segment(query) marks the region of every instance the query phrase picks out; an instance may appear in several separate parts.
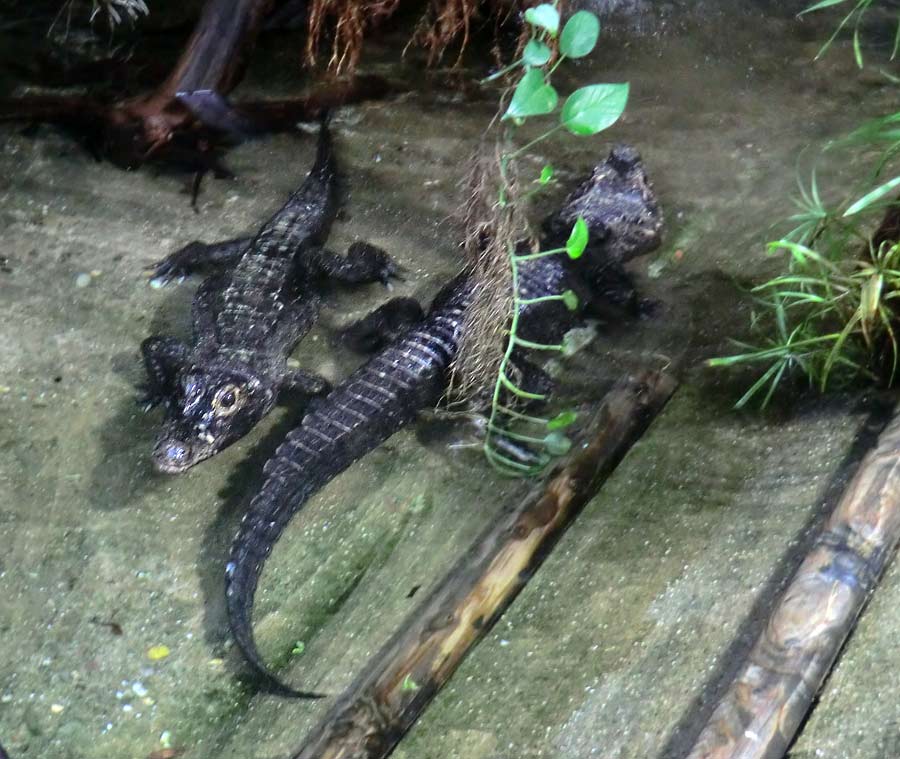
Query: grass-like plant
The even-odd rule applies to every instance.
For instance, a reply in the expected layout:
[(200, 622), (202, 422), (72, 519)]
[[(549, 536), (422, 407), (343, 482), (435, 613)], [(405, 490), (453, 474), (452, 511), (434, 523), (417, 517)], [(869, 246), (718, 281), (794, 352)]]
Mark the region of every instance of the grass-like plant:
[(765, 408), (783, 379), (799, 372), (819, 391), (863, 377), (890, 385), (896, 380), (898, 361), (897, 320), (900, 295), (900, 244), (892, 227), (900, 214), (891, 213), (897, 202), (887, 198), (900, 181), (886, 181), (840, 207), (830, 209), (822, 202), (814, 174), (808, 190), (801, 185), (800, 211), (791, 218), (796, 225), (785, 237), (767, 245), (770, 254), (784, 256), (786, 272), (751, 289), (756, 301), (751, 327), (762, 338), (759, 344), (736, 343), (741, 350), (737, 354), (708, 360), (710, 366), (727, 367), (739, 364), (762, 364), (766, 369), (735, 404), (739, 408), (758, 397)]
[[(484, 81), (490, 81), (516, 71), (520, 74), (500, 120), (502, 135), (497, 156), (499, 184), (496, 190), (495, 209), (499, 215), (520, 216), (528, 199), (552, 181), (553, 167), (545, 165), (528, 193), (519, 194), (517, 183), (512, 180), (514, 162), (542, 141), (561, 130), (577, 136), (594, 135), (615, 123), (624, 111), (629, 91), (628, 84), (592, 84), (574, 90), (560, 106), (560, 95), (552, 83), (552, 76), (564, 60), (586, 57), (595, 47), (600, 33), (600, 22), (592, 12), (582, 10), (571, 15), (563, 27), (556, 3), (544, 3), (528, 9), (523, 16), (531, 31), (531, 37), (523, 49), (521, 58)], [(523, 389), (513, 376), (514, 353), (522, 350), (563, 351), (563, 345), (530, 342), (519, 335), (520, 309), (544, 301), (559, 301), (573, 311), (579, 306), (575, 292), (568, 291), (525, 300), (519, 290), (520, 265), (545, 256), (566, 255), (575, 260), (581, 256), (588, 243), (588, 227), (582, 218), (578, 218), (564, 247), (523, 252), (514, 236), (492, 242), (505, 252), (512, 295), (509, 304), (506, 347), (496, 371), (483, 448), (487, 460), (503, 473), (517, 476), (538, 474), (554, 457), (566, 452), (571, 444), (564, 431), (577, 417), (569, 410), (550, 418), (523, 413), (514, 401), (545, 401), (545, 395)], [(515, 141), (515, 129), (532, 119), (555, 116), (555, 123), (538, 137), (517, 148)], [(508, 455), (510, 440), (530, 453), (528, 461)], [(518, 230), (518, 223), (495, 224), (495, 229)]]
[[(769, 254), (784, 256), (786, 272), (752, 289), (757, 302), (750, 327), (761, 338), (758, 344), (737, 343), (740, 352), (707, 361), (710, 366), (727, 367), (743, 364), (762, 364), (764, 371), (735, 404), (739, 408), (758, 398), (765, 408), (785, 378), (800, 373), (819, 391), (863, 377), (890, 386), (897, 380), (900, 283), (900, 202), (892, 199), (900, 187), (900, 175), (885, 179), (886, 172), (900, 152), (900, 111), (865, 123), (846, 138), (828, 146), (856, 149), (881, 146), (881, 155), (861, 194), (831, 209), (821, 199), (815, 171), (808, 188), (800, 185), (799, 211), (790, 218), (796, 226), (783, 238), (768, 244)], [(861, 68), (864, 62), (860, 41), (860, 24), (864, 15), (878, 0), (823, 0), (808, 7), (802, 14), (848, 3), (852, 6), (816, 56), (822, 56), (841, 32), (852, 23), (854, 58)], [(900, 19), (891, 58), (900, 48)]]
[[(864, 67), (864, 58), (862, 48), (860, 27), (863, 20), (868, 11), (882, 0), (821, 0), (801, 11), (800, 16), (838, 5), (851, 8), (841, 20), (831, 35), (822, 46), (816, 55), (816, 59), (822, 58), (843, 30), (852, 28), (852, 35), (854, 56), (859, 69)], [(900, 51), (900, 21), (899, 19), (896, 28), (891, 56), (892, 61)]]

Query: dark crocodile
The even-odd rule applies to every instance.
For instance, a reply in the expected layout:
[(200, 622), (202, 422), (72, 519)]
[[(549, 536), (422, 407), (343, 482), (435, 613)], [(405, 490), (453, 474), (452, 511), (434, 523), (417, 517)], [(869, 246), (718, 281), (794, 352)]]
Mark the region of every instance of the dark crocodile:
[(217, 453), (249, 432), (273, 407), (281, 390), (289, 388), (316, 395), (327, 391), (328, 383), (322, 378), (287, 366), (288, 355), (314, 324), (319, 313), (321, 284), (327, 280), (354, 283), (385, 281), (396, 271), (388, 256), (379, 249), (359, 242), (350, 247), (346, 256), (338, 256), (320, 247), (336, 211), (335, 166), (329, 130), (323, 121), (315, 164), (301, 186), (254, 236), (207, 245), (196, 241), (152, 266), (154, 278), (162, 283), (204, 268), (221, 268), (201, 283), (193, 302), (193, 346), (188, 346), (174, 338), (156, 336), (146, 339), (141, 347), (149, 379), (147, 406), (162, 405), (167, 415), (153, 454), (154, 465), (164, 473), (179, 473)]
[[(439, 293), (426, 316), (408, 328), (323, 399), (318, 400), (297, 429), (292, 431), (265, 467), (265, 483), (254, 498), (234, 540), (226, 573), (227, 608), (233, 637), (247, 659), (271, 690), (295, 696), (316, 697), (315, 693), (299, 692), (284, 685), (266, 669), (254, 642), (251, 619), (255, 590), (263, 564), (291, 517), (326, 483), (410, 422), (421, 409), (436, 405), (447, 387), (447, 372), (460, 344), (465, 311), (473, 301), (473, 288), (469, 276), (463, 271)], [(603, 291), (602, 283), (627, 259), (658, 246), (662, 217), (637, 152), (621, 146), (568, 198), (562, 209), (545, 224), (545, 249), (556, 244), (580, 214), (589, 224), (592, 243), (582, 259), (573, 263), (561, 256), (536, 259), (520, 266), (520, 290), (524, 300), (576, 288), (587, 308), (592, 306), (592, 295)], [(573, 317), (559, 301), (525, 305), (519, 319), (533, 338), (554, 341), (572, 324)], [(412, 312), (408, 298), (385, 305), (365, 320), (375, 325), (400, 311)]]

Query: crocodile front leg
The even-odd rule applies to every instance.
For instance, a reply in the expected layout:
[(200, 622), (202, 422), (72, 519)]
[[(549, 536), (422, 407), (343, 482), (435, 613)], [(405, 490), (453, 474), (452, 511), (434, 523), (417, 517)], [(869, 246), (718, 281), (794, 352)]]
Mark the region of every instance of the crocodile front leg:
[(657, 304), (653, 301), (642, 298), (635, 285), (632, 275), (620, 263), (610, 263), (597, 272), (588, 272), (584, 278), (590, 283), (589, 296), (585, 301), (587, 314), (607, 321), (618, 322), (652, 314)]
[(357, 353), (373, 353), (395, 339), (408, 328), (424, 319), (424, 312), (419, 302), (412, 298), (398, 297), (387, 302), (364, 317), (344, 328), (341, 332), (341, 340)]
[(230, 266), (236, 264), (252, 241), (252, 237), (241, 237), (210, 244), (194, 241), (147, 267), (150, 272), (152, 282), (159, 286), (164, 286), (174, 279), (183, 278), (194, 272), (207, 269)]
[(148, 382), (145, 388), (145, 396), (138, 401), (148, 411), (159, 404), (166, 403), (171, 399), (175, 377), (187, 362), (189, 354), (187, 346), (175, 338), (169, 337), (153, 336), (144, 340), (141, 345), (141, 350), (148, 377)]
[(302, 393), (305, 395), (320, 395), (331, 391), (331, 383), (322, 376), (297, 368), (293, 369), (287, 371), (282, 380), (280, 386), (281, 391)]
[(325, 249), (310, 251), (309, 258), (311, 272), (341, 283), (357, 284), (381, 281), (386, 286), (391, 278), (399, 278), (399, 267), (383, 249), (368, 243), (357, 242), (350, 245), (345, 256), (341, 256)]

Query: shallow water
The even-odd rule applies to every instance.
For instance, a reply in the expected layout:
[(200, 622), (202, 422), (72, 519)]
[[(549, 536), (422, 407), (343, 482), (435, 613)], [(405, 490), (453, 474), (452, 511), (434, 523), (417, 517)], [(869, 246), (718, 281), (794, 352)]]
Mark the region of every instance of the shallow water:
[[(645, 294), (662, 301), (657, 319), (602, 328), (596, 340), (563, 369), (563, 389), (581, 401), (625, 369), (675, 357), (688, 367), (681, 391), (505, 616), (397, 750), (400, 757), (675, 757), (692, 729), (690, 717), (752, 635), (770, 592), (781, 583), (840, 475), (864, 417), (847, 401), (810, 402), (788, 417), (762, 419), (729, 411), (741, 385), (698, 369), (697, 360), (725, 349), (725, 336), (744, 332), (749, 307), (734, 283), (760, 279), (773, 265), (759, 251), (772, 223), (790, 213), (797, 164), (807, 169), (821, 144), (892, 105), (896, 93), (856, 70), (845, 47), (812, 65), (828, 19), (800, 21), (768, 4), (663, 5), (611, 21), (597, 54), (571, 70), (569, 82), (630, 80), (633, 92), (625, 118), (600, 139), (552, 141), (534, 157), (535, 168), (550, 159), (567, 186), (621, 140), (639, 146), (666, 212), (665, 248), (634, 267)], [(0, 738), (15, 757), (142, 758), (169, 742), (190, 757), (283, 757), (296, 747), (330, 702), (296, 703), (254, 693), (228, 640), (222, 600), (222, 573), (227, 547), (246, 501), (260, 483), (262, 464), (303, 410), (281, 408), (241, 443), (177, 479), (154, 475), (148, 457), (158, 419), (137, 409), (135, 385), (143, 379), (137, 347), (149, 333), (188, 333), (193, 281), (160, 291), (149, 288), (140, 269), (190, 239), (220, 240), (254, 229), (304, 176), (315, 148), (309, 138), (278, 136), (243, 145), (228, 156), (236, 181), (207, 181), (195, 215), (174, 177), (145, 170), (131, 174), (93, 161), (66, 137), (44, 127), (33, 140), (8, 125), (0, 131), (0, 228), (8, 271), (0, 272), (0, 482), (6, 495), (0, 506)], [(526, 486), (498, 479), (475, 452), (448, 448), (467, 431), (425, 420), (393, 438), (327, 487), (292, 524), (267, 565), (257, 603), (256, 630), (262, 651), (295, 684), (337, 695), (487, 522)], [(370, 49), (369, 68), (407, 82), (409, 94), (340, 111), (334, 129), (349, 196), (329, 243), (337, 251), (359, 238), (381, 245), (411, 272), (392, 294), (429, 298), (458, 267), (457, 232), (451, 220), (464, 163), (495, 108), (495, 92), (453, 86), (461, 76), (396, 62), (399, 33)], [(874, 757), (896, 737), (896, 715), (879, 720), (851, 673), (839, 668), (835, 681), (854, 701), (826, 692), (813, 732), (800, 738), (796, 756)], [(375, 286), (333, 294), (319, 324), (294, 355), (302, 366), (338, 380), (360, 361), (334, 342), (337, 327), (367, 312), (388, 294)], [(292, 88), (297, 50), (284, 41), (263, 48), (237, 95), (279, 96)], [(848, 745), (827, 709), (840, 715), (860, 708), (871, 716)], [(836, 159), (822, 167), (824, 180), (846, 186), (855, 170)], [(867, 629), (869, 651), (886, 651), (885, 624)], [(168, 657), (150, 659), (153, 646), (167, 646)]]

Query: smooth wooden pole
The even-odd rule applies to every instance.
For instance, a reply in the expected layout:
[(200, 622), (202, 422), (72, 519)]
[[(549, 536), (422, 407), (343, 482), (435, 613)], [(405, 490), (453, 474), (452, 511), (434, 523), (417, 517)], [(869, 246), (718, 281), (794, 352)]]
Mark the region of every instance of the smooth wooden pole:
[(865, 603), (893, 555), (900, 538), (900, 413), (896, 414), (883, 431), (875, 448), (866, 456), (831, 517), (780, 600), (748, 658), (747, 664), (730, 686), (689, 754), (688, 759), (775, 759), (783, 756)]
[(391, 640), (370, 662), (314, 730), (293, 759), (373, 759), (386, 756), (460, 664), (465, 655), (490, 628), (527, 581), (565, 527), (592, 496), (673, 393), (676, 383), (669, 374), (656, 372), (618, 382), (588, 426), (585, 445), (574, 450), (545, 484), (489, 527), (425, 602), (407, 619)]

